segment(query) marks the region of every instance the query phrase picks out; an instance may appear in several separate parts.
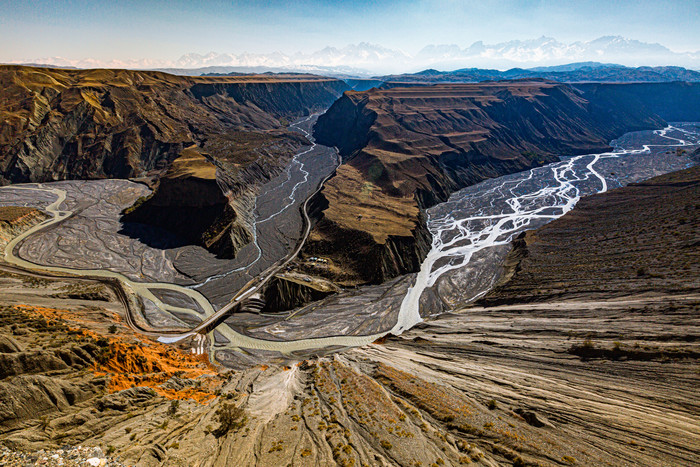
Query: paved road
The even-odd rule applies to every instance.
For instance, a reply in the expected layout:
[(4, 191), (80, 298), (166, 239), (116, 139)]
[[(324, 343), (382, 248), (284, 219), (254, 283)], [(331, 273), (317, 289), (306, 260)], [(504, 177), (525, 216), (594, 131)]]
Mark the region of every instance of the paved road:
[[(296, 257), (310, 233), (311, 225), (307, 210), (309, 200), (322, 189), (323, 184), (333, 175), (331, 174), (322, 181), (317, 189), (303, 204), (301, 208), (304, 222), (304, 232), (293, 252), (244, 286), (227, 305), (216, 312), (209, 301), (197, 290), (169, 283), (157, 282), (137, 282), (117, 272), (104, 269), (78, 269), (37, 264), (16, 255), (17, 246), (26, 238), (42, 230), (61, 223), (73, 216), (76, 211), (60, 209), (66, 198), (66, 191), (59, 188), (41, 185), (14, 185), (8, 188), (24, 190), (32, 190), (52, 194), (57, 198), (44, 209), (52, 217), (28, 230), (8, 243), (4, 252), (5, 261), (15, 266), (17, 272), (29, 271), (47, 278), (65, 277), (70, 278), (82, 277), (92, 280), (98, 280), (111, 284), (125, 307), (126, 323), (141, 334), (158, 339), (163, 342), (174, 342), (200, 334), (208, 333), (259, 291), (274, 275)], [(163, 310), (190, 314), (198, 317), (202, 316), (193, 310), (168, 304), (161, 301), (152, 291), (160, 289), (170, 290), (187, 295), (198, 303), (204, 312), (205, 319), (193, 329), (146, 329), (134, 320), (134, 304), (131, 300), (131, 294), (135, 294), (151, 301)], [(283, 353), (317, 349), (331, 346), (350, 347), (365, 345), (379, 338), (383, 334), (376, 334), (365, 336), (343, 336), (287, 341), (272, 341), (246, 336), (232, 330), (227, 326), (216, 330), (230, 341), (230, 347), (275, 351)]]

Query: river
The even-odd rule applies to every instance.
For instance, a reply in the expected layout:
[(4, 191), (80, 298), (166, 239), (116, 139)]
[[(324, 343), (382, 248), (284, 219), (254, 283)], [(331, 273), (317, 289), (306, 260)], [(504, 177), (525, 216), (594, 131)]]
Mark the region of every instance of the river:
[[(420, 299), (426, 289), (433, 287), (440, 278), (449, 273), (467, 267), (474, 256), (509, 243), (520, 232), (539, 227), (571, 210), (582, 196), (604, 192), (611, 188), (683, 168), (693, 163), (674, 153), (666, 154), (669, 147), (680, 147), (698, 144), (699, 130), (695, 124), (678, 124), (661, 130), (628, 134), (610, 144), (616, 149), (611, 152), (570, 157), (559, 162), (524, 172), (489, 180), (454, 193), (449, 200), (428, 210), (428, 227), (433, 237), (432, 246), (413, 285), (404, 297), (393, 333), (399, 334), (421, 321)], [(495, 277), (493, 268), (485, 268), (470, 279), (482, 286), (472, 291), (465, 301), (473, 300), (487, 292)]]
[[(699, 144), (698, 124), (675, 124), (662, 130), (630, 133), (613, 142), (615, 150), (607, 153), (565, 157), (559, 162), (519, 173), (488, 180), (454, 193), (449, 200), (428, 210), (428, 227), (433, 237), (432, 247), (406, 293), (390, 295), (387, 290), (392, 287), (406, 287), (407, 279), (398, 280), (378, 291), (376, 286), (370, 289), (377, 299), (401, 301), (388, 318), (390, 327), (364, 328), (362, 322), (352, 325), (351, 321), (364, 319), (362, 313), (352, 311), (361, 305), (353, 297), (362, 297), (363, 289), (339, 298), (350, 312), (346, 315), (333, 317), (333, 326), (323, 331), (323, 319), (314, 320), (331, 312), (322, 306), (311, 307), (313, 313), (307, 315), (308, 327), (285, 336), (283, 326), (294, 326), (297, 322), (281, 320), (274, 335), (254, 337), (222, 325), (216, 331), (225, 338), (225, 344), (214, 347), (214, 334), (210, 333), (210, 351), (219, 353), (241, 349), (277, 352), (288, 355), (326, 348), (340, 349), (368, 344), (389, 331), (395, 334), (404, 332), (428, 316), (440, 311), (421, 306), (426, 290), (438, 295), (443, 294), (442, 301), (451, 302), (439, 285), (447, 278), (471, 270), (469, 284), (461, 283), (462, 294), (453, 301), (453, 306), (469, 302), (486, 293), (499, 273), (499, 261), (478, 261), (493, 250), (506, 251), (512, 238), (524, 230), (536, 228), (570, 211), (581, 197), (696, 164), (687, 153), (677, 153), (676, 149)], [(166, 312), (179, 312), (207, 318), (215, 313), (211, 303), (197, 288), (167, 283), (139, 281), (108, 269), (82, 269), (33, 263), (31, 258), (21, 258), (16, 255), (17, 247), (23, 240), (73, 216), (74, 211), (63, 206), (67, 194), (59, 183), (16, 185), (0, 189), (0, 193), (37, 193), (37, 204), (53, 217), (9, 242), (4, 253), (5, 261), (27, 269), (83, 276), (117, 279), (127, 288)], [(166, 290), (186, 295), (200, 306), (199, 311), (165, 304), (153, 293), (158, 290)], [(190, 337), (192, 333), (162, 332), (170, 341)], [(364, 334), (342, 335), (337, 329), (365, 329)], [(273, 222), (275, 215), (270, 216), (257, 214), (262, 224)], [(289, 171), (304, 169), (295, 157)], [(7, 201), (14, 198), (0, 196), (0, 203), (15, 204)], [(297, 199), (297, 190), (293, 187), (290, 199)], [(299, 335), (320, 337), (294, 338)], [(347, 319), (347, 323), (338, 323), (338, 319)], [(30, 200), (18, 204), (32, 205)]]

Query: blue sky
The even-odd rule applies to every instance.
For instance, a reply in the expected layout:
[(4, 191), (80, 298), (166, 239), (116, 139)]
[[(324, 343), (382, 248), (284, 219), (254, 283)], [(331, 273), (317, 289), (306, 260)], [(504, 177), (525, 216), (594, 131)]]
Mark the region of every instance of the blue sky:
[(548, 35), (564, 42), (593, 39), (603, 35), (619, 35), (648, 42), (659, 42), (675, 51), (695, 51), (700, 49), (700, 0), (672, 1), (614, 1), (487, 0), (327, 1), (310, 0), (290, 1), (136, 1), (130, 0), (14, 1), (0, 0), (0, 61), (18, 60), (54, 56), (106, 59), (147, 58), (173, 60), (188, 52), (309, 52), (329, 45), (338, 47), (363, 41), (414, 53), (427, 44), (455, 44), (465, 47), (478, 40), (490, 43)]

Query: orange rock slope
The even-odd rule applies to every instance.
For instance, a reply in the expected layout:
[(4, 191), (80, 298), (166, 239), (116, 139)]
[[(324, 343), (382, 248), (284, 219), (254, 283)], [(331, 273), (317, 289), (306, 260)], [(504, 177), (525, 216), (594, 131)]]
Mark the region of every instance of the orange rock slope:
[[(70, 333), (77, 333), (95, 343), (99, 349), (94, 362), (93, 371), (95, 376), (106, 376), (110, 379), (107, 388), (110, 393), (137, 386), (152, 388), (156, 393), (170, 399), (191, 399), (201, 403), (207, 403), (213, 399), (222, 382), (217, 369), (210, 364), (207, 355), (195, 355), (178, 348), (158, 343), (136, 335), (119, 325), (119, 333), (105, 333), (93, 330), (101, 328), (103, 323), (97, 322), (92, 318), (77, 311), (26, 305), (17, 305), (17, 311), (28, 315), (41, 317), (49, 325), (66, 325)], [(164, 384), (174, 377), (190, 381), (181, 388), (177, 388)], [(112, 317), (117, 324), (120, 319), (116, 315)]]

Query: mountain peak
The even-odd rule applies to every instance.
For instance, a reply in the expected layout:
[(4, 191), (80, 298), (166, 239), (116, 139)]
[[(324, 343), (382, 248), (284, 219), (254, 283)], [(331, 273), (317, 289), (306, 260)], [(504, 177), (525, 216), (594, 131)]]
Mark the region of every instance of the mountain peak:
[(340, 47), (328, 46), (310, 53), (300, 52), (289, 54), (280, 52), (262, 53), (187, 53), (172, 63), (162, 60), (129, 60), (104, 62), (90, 59), (72, 60), (59, 57), (29, 60), (24, 62), (43, 63), (56, 66), (91, 67), (152, 68), (199, 68), (213, 66), (244, 67), (266, 67), (270, 69), (285, 67), (296, 69), (312, 67), (352, 68), (365, 75), (414, 71), (430, 68), (445, 69), (486, 68), (504, 70), (517, 67), (526, 68), (559, 66), (574, 63), (587, 63), (594, 68), (600, 63), (617, 63), (628, 66), (681, 66), (692, 69), (700, 69), (700, 53), (677, 53), (660, 44), (643, 42), (618, 35), (605, 35), (589, 41), (565, 43), (549, 36), (543, 35), (534, 39), (514, 40), (493, 44), (477, 41), (463, 48), (457, 44), (429, 44), (412, 56), (402, 51), (365, 41)]

